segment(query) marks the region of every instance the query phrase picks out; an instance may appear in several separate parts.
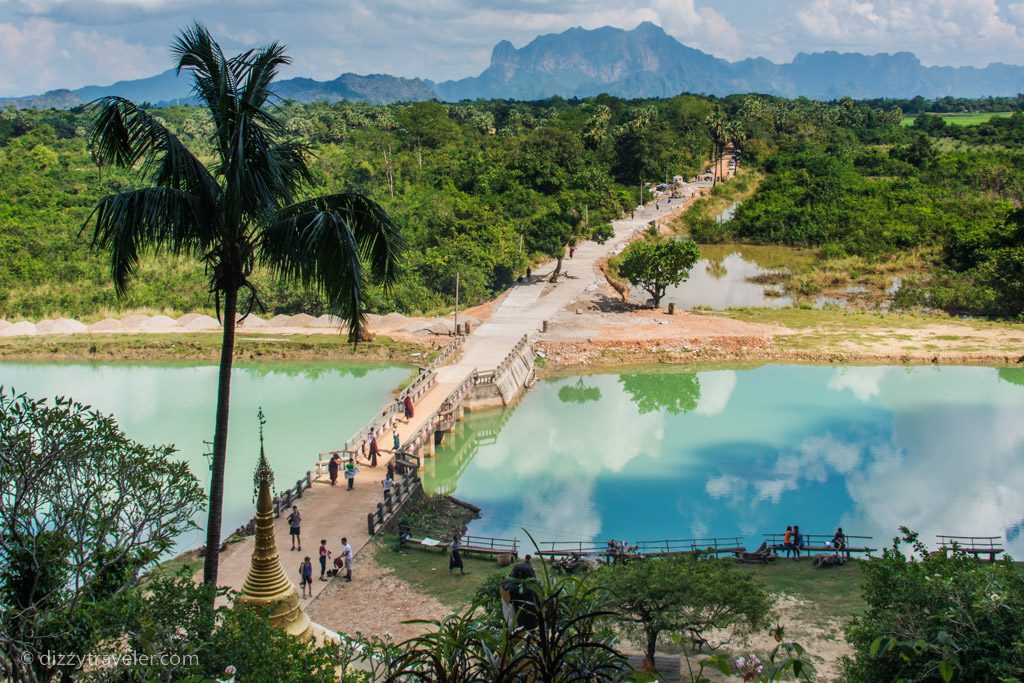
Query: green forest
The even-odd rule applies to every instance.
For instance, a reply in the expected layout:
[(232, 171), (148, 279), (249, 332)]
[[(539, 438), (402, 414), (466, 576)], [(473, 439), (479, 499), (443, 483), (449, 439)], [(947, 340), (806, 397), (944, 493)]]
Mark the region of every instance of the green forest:
[[(726, 141), (742, 149), (744, 166), (758, 168), (761, 184), (729, 223), (717, 224), (695, 210), (685, 217), (685, 229), (697, 242), (743, 242), (813, 247), (821, 269), (853, 257), (868, 264), (913, 252), (915, 263), (897, 296), (897, 305), (993, 316), (1017, 316), (1024, 308), (1024, 217), (1019, 211), (1024, 183), (1024, 114), (1019, 112), (971, 126), (949, 124), (924, 112), (909, 126), (899, 125), (916, 101), (823, 102), (745, 95), (720, 99), (683, 95), (661, 100), (624, 100), (604, 95), (584, 100), (433, 102), (379, 106), (352, 103), (279, 105), (290, 133), (308, 146), (317, 181), (308, 194), (358, 189), (382, 204), (400, 225), (409, 246), (398, 284), (388, 293), (374, 293), (371, 310), (429, 314), (451, 307), (458, 273), (463, 303), (478, 304), (509, 286), (532, 262), (559, 255), (565, 245), (610, 235), (609, 221), (636, 204), (644, 187), (676, 175), (693, 176)], [(71, 315), (89, 320), (124, 309), (212, 310), (203, 266), (165, 254), (148, 254), (127, 297), (119, 300), (112, 285), (106, 255), (93, 248), (85, 223), (100, 197), (139, 182), (134, 175), (97, 165), (88, 138), (90, 111), (0, 110), (0, 317), (12, 319)], [(169, 107), (152, 112), (200, 156), (208, 152), (212, 126), (201, 108)], [(267, 274), (255, 274), (268, 313), (323, 312), (323, 302), (314, 294), (280, 286)], [(995, 106), (979, 100), (977, 111)]]

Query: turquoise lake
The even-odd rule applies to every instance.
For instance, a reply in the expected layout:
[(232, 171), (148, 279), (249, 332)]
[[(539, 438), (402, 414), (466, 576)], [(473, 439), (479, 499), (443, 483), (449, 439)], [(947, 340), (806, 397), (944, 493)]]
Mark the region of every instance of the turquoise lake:
[(739, 370), (679, 371), (592, 375), (539, 382), (514, 410), (470, 416), (425, 468), (428, 488), (448, 492), (483, 508), (482, 518), (471, 523), (471, 533), (527, 540), (524, 527), (538, 540), (647, 540), (739, 535), (756, 547), (763, 533), (783, 531), (788, 524), (798, 524), (805, 533), (830, 533), (841, 525), (847, 533), (874, 536), (873, 547), (887, 546), (902, 524), (918, 531), (931, 546), (937, 534), (1004, 535), (1009, 553), (1024, 557), (1024, 370), (975, 367), (844, 367), (783, 365)]
[[(313, 468), (319, 453), (337, 448), (371, 417), (374, 411), (392, 397), (392, 391), (411, 374), (408, 368), (368, 364), (276, 364), (259, 366), (241, 365), (234, 368), (225, 489), (223, 531), (229, 533), (253, 516), (253, 473), (259, 454), (257, 411), (261, 405), (266, 416), (265, 437), (267, 456), (275, 472), (277, 486), (283, 488), (293, 484)], [(204, 441), (212, 441), (218, 368), (212, 365), (0, 363), (0, 385), (38, 398), (65, 395), (114, 416), (129, 437), (147, 444), (174, 444), (205, 488), (209, 485), (209, 468)], [(205, 541), (204, 533), (196, 531), (185, 534), (178, 543), (181, 548), (197, 547)], [(195, 521), (205, 524), (205, 512)]]

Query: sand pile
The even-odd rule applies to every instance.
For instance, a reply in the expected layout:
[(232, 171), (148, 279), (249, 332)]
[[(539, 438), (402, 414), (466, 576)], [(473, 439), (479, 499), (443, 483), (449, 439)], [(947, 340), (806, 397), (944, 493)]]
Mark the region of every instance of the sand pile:
[(126, 330), (124, 323), (120, 320), (109, 318), (103, 320), (95, 323), (87, 327), (90, 332), (120, 332)]
[(0, 330), (0, 336), (32, 336), (36, 334), (36, 327), (33, 323), (26, 321), (19, 321)]
[(165, 315), (157, 315), (149, 318), (136, 327), (138, 331), (147, 332), (155, 332), (164, 331), (177, 328), (177, 321)]
[[(179, 317), (178, 325), (189, 331), (195, 331), (218, 330), (221, 328), (220, 323), (214, 318), (208, 315), (195, 315), (191, 319), (183, 324)], [(182, 315), (182, 318), (187, 317)]]
[(53, 323), (50, 333), (64, 335), (83, 333), (87, 331), (88, 327), (79, 321), (74, 319), (60, 318)]

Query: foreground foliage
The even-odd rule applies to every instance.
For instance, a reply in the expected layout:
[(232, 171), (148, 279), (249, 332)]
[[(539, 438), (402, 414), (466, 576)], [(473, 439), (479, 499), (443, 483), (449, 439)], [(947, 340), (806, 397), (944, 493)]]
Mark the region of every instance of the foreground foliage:
[[(174, 460), (171, 446), (146, 447), (127, 438), (112, 418), (70, 400), (40, 401), (0, 389), (0, 670), (14, 681), (44, 681), (78, 672), (83, 662), (71, 659), (95, 652), (102, 643), (121, 640), (120, 616), (127, 607), (128, 593), (143, 572), (153, 567), (201, 508), (203, 493), (186, 463)], [(49, 652), (70, 655), (63, 663), (43, 656)]]
[(767, 593), (754, 583), (750, 575), (722, 562), (691, 556), (670, 556), (607, 566), (599, 572), (599, 581), (610, 591), (609, 606), (621, 623), (627, 623), (642, 636), (647, 660), (652, 663), (660, 638), (667, 634), (677, 634), (694, 647), (714, 650), (728, 643), (733, 637), (763, 626), (771, 605)]
[(855, 656), (846, 663), (846, 675), (853, 681), (905, 680), (910, 681), (988, 681), (1017, 680), (1024, 669), (1024, 579), (1009, 557), (997, 563), (981, 562), (961, 551), (931, 555), (914, 534), (904, 529), (904, 536), (883, 552), (883, 557), (866, 560), (863, 592), (869, 608), (864, 615), (855, 617), (847, 632), (847, 639), (855, 648)]

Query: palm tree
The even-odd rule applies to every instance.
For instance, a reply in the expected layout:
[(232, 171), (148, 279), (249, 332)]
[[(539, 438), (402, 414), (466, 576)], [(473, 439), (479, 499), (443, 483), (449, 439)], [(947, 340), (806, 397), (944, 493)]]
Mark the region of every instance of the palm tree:
[[(289, 139), (270, 90), (279, 68), (291, 62), (278, 42), (228, 58), (203, 26), (196, 24), (181, 32), (172, 47), (178, 70), (191, 72), (194, 94), (207, 110), (214, 126), (209, 137), (211, 164), (206, 164), (153, 116), (124, 98), (106, 97), (93, 102), (93, 146), (100, 161), (136, 170), (148, 185), (108, 196), (100, 201), (85, 225), (95, 224), (93, 243), (110, 251), (113, 281), (119, 295), (126, 293), (142, 253), (166, 253), (196, 257), (205, 265), (213, 298), (223, 323), (204, 572), (204, 583), (217, 585), (231, 374), (237, 322), (261, 304), (250, 276), (257, 265), (285, 280), (315, 288), (325, 297), (330, 310), (347, 324), (350, 340), (357, 341), (364, 329), (365, 292), (371, 284), (392, 285), (403, 246), (398, 228), (380, 206), (361, 194), (344, 193), (299, 200), (312, 183), (305, 144)], [(247, 296), (239, 316), (239, 293)]]
[(717, 185), (719, 174), (719, 163), (723, 149), (727, 141), (727, 123), (720, 112), (715, 112), (706, 117), (706, 123), (712, 144), (712, 159), (714, 164), (713, 177), (713, 186)]

